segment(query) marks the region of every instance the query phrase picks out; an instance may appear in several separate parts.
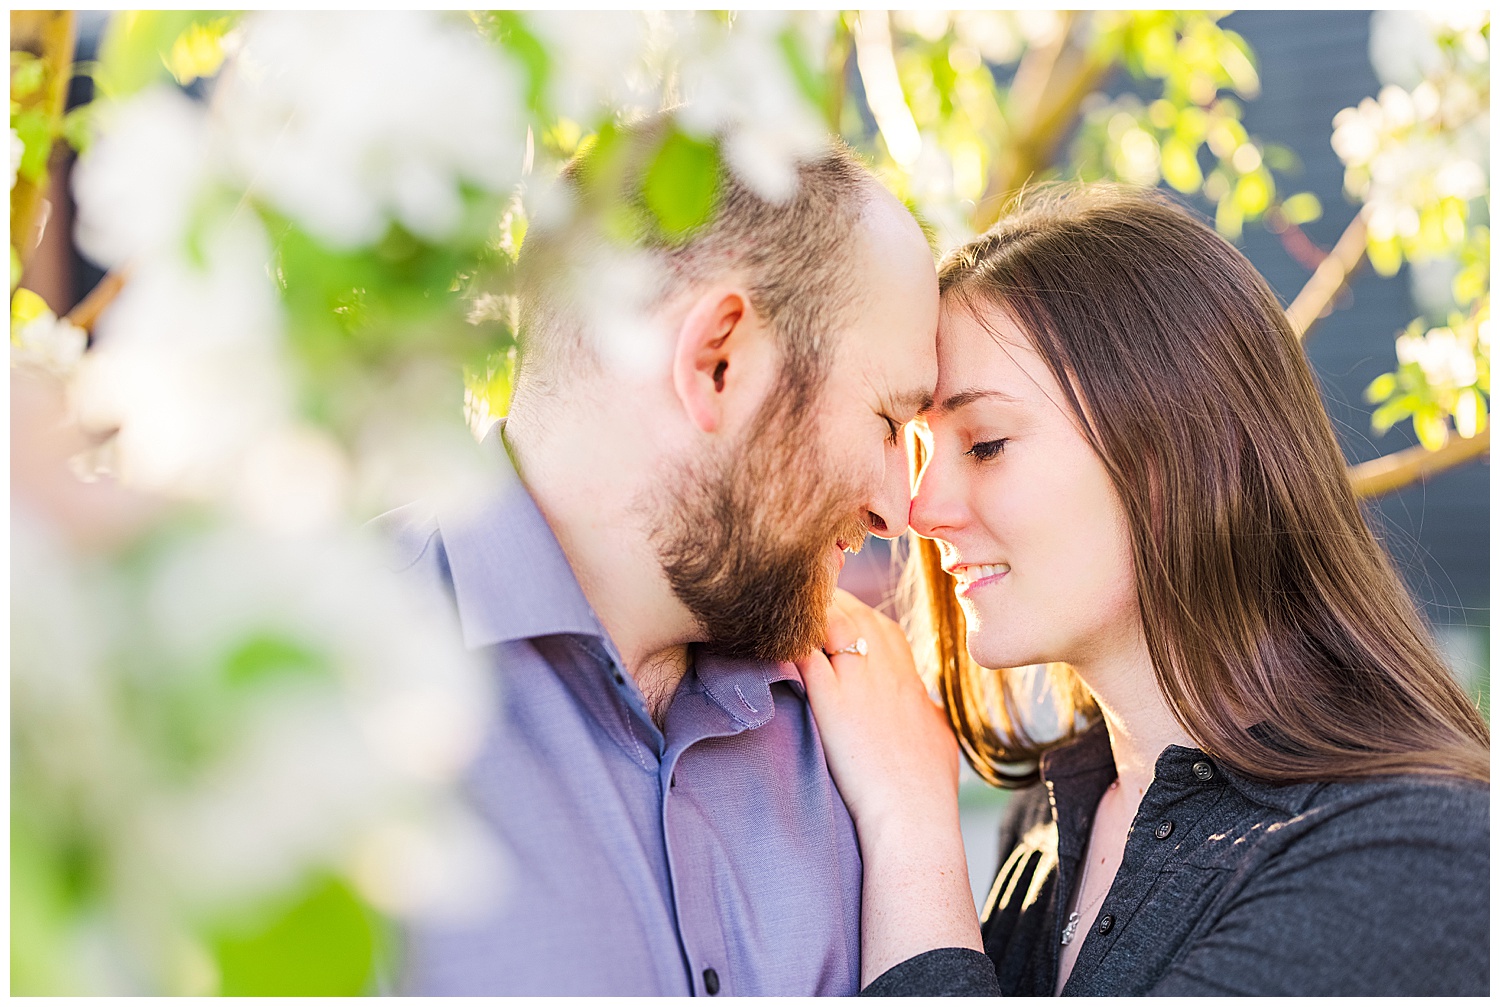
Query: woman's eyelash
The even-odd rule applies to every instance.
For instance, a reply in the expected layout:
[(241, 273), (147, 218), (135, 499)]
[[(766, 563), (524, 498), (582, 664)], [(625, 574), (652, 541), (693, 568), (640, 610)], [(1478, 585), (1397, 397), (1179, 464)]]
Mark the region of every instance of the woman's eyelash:
[(979, 461), (987, 461), (998, 455), (1003, 453), (1008, 437), (995, 440), (976, 443), (965, 453)]

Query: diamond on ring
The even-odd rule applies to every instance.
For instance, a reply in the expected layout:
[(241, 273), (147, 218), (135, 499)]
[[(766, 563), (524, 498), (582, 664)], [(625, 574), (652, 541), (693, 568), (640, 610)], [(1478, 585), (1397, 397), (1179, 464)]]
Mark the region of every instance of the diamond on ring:
[(860, 656), (866, 656), (868, 652), (868, 644), (865, 638), (861, 636), (857, 638), (854, 643), (831, 652), (824, 652), (830, 657), (842, 654), (856, 654)]

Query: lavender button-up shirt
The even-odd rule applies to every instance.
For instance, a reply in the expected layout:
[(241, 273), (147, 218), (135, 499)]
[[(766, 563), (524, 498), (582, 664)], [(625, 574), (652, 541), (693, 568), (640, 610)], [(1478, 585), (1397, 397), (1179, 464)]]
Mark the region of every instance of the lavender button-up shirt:
[(692, 663), (658, 730), (637, 687), (585, 598), (550, 528), (517, 477), (497, 434), (483, 445), (497, 456), (494, 495), (462, 521), (426, 517), (408, 508), (380, 520), (399, 548), (404, 572), (446, 590), (456, 605), (466, 647), (483, 651), (500, 687), (485, 741), (466, 778), (467, 792), (510, 856), (510, 880), (503, 899), (479, 921), (460, 927), (417, 926), (406, 932), (399, 989), (422, 994), (852, 995), (858, 991), (861, 864), (853, 824), (828, 772), (796, 666), (717, 657), (694, 647)]

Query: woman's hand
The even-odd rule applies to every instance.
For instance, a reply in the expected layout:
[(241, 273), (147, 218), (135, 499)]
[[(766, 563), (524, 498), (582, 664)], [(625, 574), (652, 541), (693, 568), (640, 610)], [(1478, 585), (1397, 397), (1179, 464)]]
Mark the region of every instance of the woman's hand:
[[(828, 766), (851, 813), (861, 830), (923, 810), (956, 808), (958, 757), (956, 741), (942, 712), (931, 700), (915, 668), (910, 646), (896, 623), (839, 589), (830, 608), (826, 646), (798, 663), (821, 737)], [(864, 638), (868, 653), (833, 653)]]
[[(827, 763), (858, 830), (863, 867), (861, 986), (867, 985), (893, 965), (929, 950), (952, 946), (983, 950), (967, 872), (957, 806), (958, 753), (956, 741), (942, 712), (933, 704), (915, 669), (910, 647), (897, 625), (841, 590), (832, 603), (826, 647), (798, 663), (819, 730)], [(866, 653), (837, 653), (862, 638), (866, 641)]]

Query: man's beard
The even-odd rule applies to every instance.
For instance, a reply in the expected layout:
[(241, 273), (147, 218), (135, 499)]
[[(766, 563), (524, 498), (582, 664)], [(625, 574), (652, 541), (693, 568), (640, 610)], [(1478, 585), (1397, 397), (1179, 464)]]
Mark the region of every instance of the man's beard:
[(830, 550), (838, 540), (858, 550), (868, 529), (863, 512), (850, 502), (857, 498), (848, 486), (836, 480), (813, 439), (793, 436), (794, 422), (781, 411), (762, 410), (742, 449), (683, 469), (666, 489), (677, 497), (665, 503), (666, 518), (656, 537), (663, 569), (674, 592), (701, 625), (706, 648), (720, 655), (776, 661), (799, 659), (824, 642), (828, 608), (838, 579), (829, 561)]

